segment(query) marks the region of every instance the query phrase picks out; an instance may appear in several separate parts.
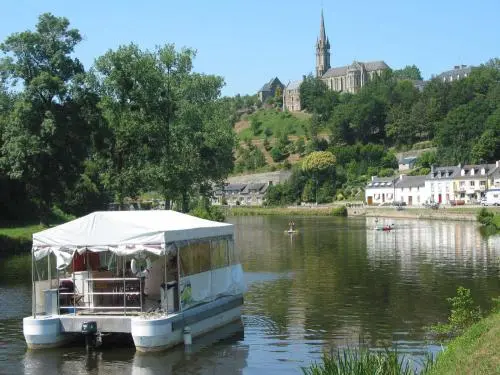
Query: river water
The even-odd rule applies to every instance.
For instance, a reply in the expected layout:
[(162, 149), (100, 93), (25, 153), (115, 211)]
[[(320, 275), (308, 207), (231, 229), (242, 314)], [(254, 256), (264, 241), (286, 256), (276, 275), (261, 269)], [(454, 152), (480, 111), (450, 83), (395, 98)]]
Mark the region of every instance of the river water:
[(500, 236), (483, 237), (474, 223), (414, 220), (380, 219), (378, 224), (395, 224), (396, 229), (390, 233), (372, 230), (376, 224), (373, 218), (293, 217), (299, 232), (293, 236), (284, 232), (290, 217), (232, 217), (228, 221), (236, 225), (236, 244), (241, 250), (248, 290), (245, 296), (243, 325), (232, 325), (195, 341), (190, 353), (182, 347), (157, 355), (137, 354), (133, 348), (123, 347), (103, 348), (88, 355), (82, 346), (39, 352), (26, 350), (22, 330), (22, 317), (31, 314), (30, 264), (29, 255), (0, 259), (0, 374), (142, 374), (301, 374), (301, 367), (320, 359), (323, 352), (340, 347), (363, 345), (375, 349), (396, 348), (417, 365), (426, 352), (439, 352), (440, 346), (427, 341), (425, 326), (445, 320), (449, 312), (446, 298), (454, 295), (458, 286), (470, 288), (477, 304), (486, 311), (490, 306), (491, 298), (500, 295)]

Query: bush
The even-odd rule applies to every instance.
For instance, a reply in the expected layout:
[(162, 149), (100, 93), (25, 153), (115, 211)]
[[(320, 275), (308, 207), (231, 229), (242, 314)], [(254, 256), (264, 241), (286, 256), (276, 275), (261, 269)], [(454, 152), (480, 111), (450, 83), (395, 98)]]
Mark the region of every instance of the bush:
[(457, 294), (455, 297), (447, 298), (447, 300), (451, 305), (451, 312), (448, 318), (448, 323), (442, 323), (430, 327), (431, 332), (435, 334), (439, 337), (444, 337), (444, 338), (457, 335), (464, 331), (464, 330), (480, 320), (481, 316), (479, 307), (474, 305), (470, 290), (460, 286), (457, 290)]
[(283, 153), (281, 149), (278, 147), (273, 147), (270, 152), (272, 158), (274, 162), (279, 162), (283, 160), (287, 157), (287, 155)]
[(494, 215), (493, 212), (487, 210), (487, 209), (483, 207), (479, 212), (477, 216), (477, 220), (482, 224), (487, 226), (492, 224), (493, 219)]
[(342, 206), (332, 209), (331, 214), (333, 216), (347, 216), (348, 214), (348, 212), (346, 206), (342, 205)]

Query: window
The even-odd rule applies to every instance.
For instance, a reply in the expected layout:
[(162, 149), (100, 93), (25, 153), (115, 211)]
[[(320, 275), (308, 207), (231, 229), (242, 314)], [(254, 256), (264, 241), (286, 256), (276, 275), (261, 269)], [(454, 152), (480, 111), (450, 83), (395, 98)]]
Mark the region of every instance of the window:
[(470, 181), (470, 186), (473, 187), (475, 186), (475, 181)]

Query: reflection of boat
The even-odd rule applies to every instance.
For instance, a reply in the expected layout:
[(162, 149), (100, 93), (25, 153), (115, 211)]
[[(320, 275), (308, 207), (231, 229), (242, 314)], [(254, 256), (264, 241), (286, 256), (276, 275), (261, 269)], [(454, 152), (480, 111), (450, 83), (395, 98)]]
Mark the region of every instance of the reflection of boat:
[(390, 231), (395, 229), (394, 224), (390, 224), (392, 225), (377, 225), (374, 229), (378, 231)]
[(288, 234), (297, 234), (299, 231), (297, 229), (293, 230), (290, 229), (283, 231)]

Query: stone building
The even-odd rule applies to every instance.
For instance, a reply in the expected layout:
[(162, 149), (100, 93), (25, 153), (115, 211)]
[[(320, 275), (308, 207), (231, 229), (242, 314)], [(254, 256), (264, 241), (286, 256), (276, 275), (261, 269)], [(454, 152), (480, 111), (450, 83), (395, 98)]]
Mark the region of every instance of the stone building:
[(273, 78), (268, 82), (264, 84), (262, 88), (258, 91), (258, 96), (260, 101), (264, 103), (266, 100), (275, 96), (278, 89), (282, 95), (284, 87), (284, 86), (281, 82), (276, 76), (275, 78)]
[(283, 101), (283, 108), (293, 112), (301, 111), (300, 94), (299, 90), (302, 80), (296, 81), (288, 83), (284, 90)]
[(464, 65), (456, 65), (458, 66), (454, 66), (453, 70), (446, 71), (436, 76), (436, 78), (444, 82), (451, 82), (465, 78), (469, 76), (473, 67)]
[[(390, 67), (383, 61), (361, 62), (355, 61), (351, 64), (346, 66), (334, 67), (330, 67), (330, 43), (325, 30), (323, 11), (321, 12), (320, 31), (316, 44), (316, 77), (320, 78), (327, 85), (330, 90), (341, 92), (355, 93), (368, 82), (376, 76), (380, 74)], [(299, 92), (300, 82), (294, 82), (285, 88), (284, 95), (284, 108), (290, 111), (296, 111), (300, 110), (300, 97)]]

